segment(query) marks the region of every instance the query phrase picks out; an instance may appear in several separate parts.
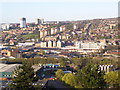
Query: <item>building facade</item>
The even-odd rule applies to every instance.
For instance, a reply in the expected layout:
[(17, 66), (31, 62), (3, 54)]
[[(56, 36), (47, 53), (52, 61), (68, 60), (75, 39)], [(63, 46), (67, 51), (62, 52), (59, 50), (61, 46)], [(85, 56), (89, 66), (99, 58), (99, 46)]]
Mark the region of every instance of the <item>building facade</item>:
[(26, 18), (21, 18), (20, 21), (20, 28), (26, 28)]

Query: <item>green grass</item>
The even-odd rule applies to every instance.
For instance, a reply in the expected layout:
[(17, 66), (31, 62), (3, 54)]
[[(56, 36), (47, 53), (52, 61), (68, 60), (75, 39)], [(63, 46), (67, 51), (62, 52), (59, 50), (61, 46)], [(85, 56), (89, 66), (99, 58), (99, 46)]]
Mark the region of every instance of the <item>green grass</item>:
[(28, 39), (35, 39), (39, 38), (39, 35), (38, 34), (30, 33), (32, 34), (22, 35), (23, 38)]

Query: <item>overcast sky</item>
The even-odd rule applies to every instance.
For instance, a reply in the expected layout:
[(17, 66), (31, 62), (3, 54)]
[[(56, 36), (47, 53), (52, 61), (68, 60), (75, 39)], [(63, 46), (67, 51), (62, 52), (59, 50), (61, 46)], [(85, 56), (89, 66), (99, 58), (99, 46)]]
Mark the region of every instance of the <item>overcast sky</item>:
[(28, 23), (29, 22), (35, 22), (36, 18), (44, 18), (46, 22), (47, 21), (57, 21), (74, 20), (84, 20), (88, 19), (105, 18), (110, 18), (117, 17), (118, 15), (118, 1), (120, 0), (38, 0), (40, 1), (36, 0), (18, 0), (20, 1), (13, 0), (9, 0), (9, 2), (6, 0), (1, 0), (0, 3), (0, 22), (6, 23), (10, 23), (19, 22), (20, 18), (22, 17), (26, 17)]

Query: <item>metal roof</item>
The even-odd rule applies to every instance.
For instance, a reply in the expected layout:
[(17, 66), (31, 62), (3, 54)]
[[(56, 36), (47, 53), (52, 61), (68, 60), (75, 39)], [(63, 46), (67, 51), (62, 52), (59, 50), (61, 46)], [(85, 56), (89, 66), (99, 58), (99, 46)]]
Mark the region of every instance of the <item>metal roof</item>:
[(22, 64), (6, 64), (0, 63), (0, 72), (13, 72), (15, 68), (21, 65)]

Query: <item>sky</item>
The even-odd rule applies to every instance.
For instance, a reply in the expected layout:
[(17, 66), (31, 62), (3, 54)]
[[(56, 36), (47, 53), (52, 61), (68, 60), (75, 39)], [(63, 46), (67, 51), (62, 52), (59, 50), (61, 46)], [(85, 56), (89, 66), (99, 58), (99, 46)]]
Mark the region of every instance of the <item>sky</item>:
[(36, 20), (36, 18), (44, 18), (45, 21), (62, 21), (71, 20), (69, 21), (76, 20), (85, 20), (89, 19), (106, 18), (111, 18), (118, 17), (118, 1), (120, 0), (28, 0), (30, 1), (26, 0), (9, 0), (9, 3), (8, 0), (0, 0), (0, 22), (5, 23), (19, 23), (20, 19), (20, 18), (25, 17), (28, 23), (29, 22), (35, 22)]

